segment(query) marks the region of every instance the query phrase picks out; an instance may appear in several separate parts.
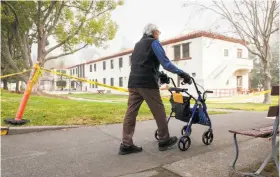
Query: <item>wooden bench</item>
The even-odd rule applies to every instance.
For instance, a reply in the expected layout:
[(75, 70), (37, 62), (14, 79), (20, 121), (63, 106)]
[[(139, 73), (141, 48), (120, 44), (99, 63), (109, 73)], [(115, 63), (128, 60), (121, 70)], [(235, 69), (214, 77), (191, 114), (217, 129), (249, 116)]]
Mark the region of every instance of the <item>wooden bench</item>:
[[(276, 142), (276, 137), (279, 133), (279, 101), (277, 106), (271, 106), (268, 111), (267, 117), (273, 117), (275, 118), (273, 126), (269, 126), (267, 125), (256, 128), (253, 128), (245, 130), (229, 130), (230, 133), (234, 133), (233, 134), (235, 149), (235, 156), (234, 160), (232, 164), (232, 169), (235, 170), (235, 165), (238, 159), (239, 153), (239, 151), (237, 139), (237, 134), (242, 135), (248, 136), (256, 138), (268, 138), (270, 137), (272, 141), (272, 149), (270, 153), (266, 158), (258, 170), (254, 173), (241, 173), (244, 175), (257, 177), (255, 176), (260, 176), (260, 174), (271, 159), (273, 159), (277, 168), (277, 169), (279, 173), (279, 163), (276, 152), (279, 145), (279, 141)], [(271, 91), (271, 95), (274, 96), (279, 96), (279, 86), (274, 86)]]
[(98, 94), (104, 94), (105, 92), (105, 90), (97, 90)]

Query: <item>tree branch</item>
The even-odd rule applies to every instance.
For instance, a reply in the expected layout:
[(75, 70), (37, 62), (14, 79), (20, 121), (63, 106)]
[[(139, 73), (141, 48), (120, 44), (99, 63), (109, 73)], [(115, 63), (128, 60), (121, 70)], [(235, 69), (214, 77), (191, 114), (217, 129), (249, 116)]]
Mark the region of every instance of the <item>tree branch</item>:
[(56, 56), (52, 56), (45, 59), (44, 62), (46, 62), (53, 59), (57, 59), (57, 58), (69, 55), (74, 53), (86, 47), (88, 44), (85, 44), (85, 45), (79, 48), (67, 53), (60, 54)]
[[(52, 32), (58, 22), (59, 19), (63, 8), (65, 6), (65, 2), (63, 1), (62, 1), (60, 6), (58, 10), (57, 10), (55, 14), (55, 18), (52, 25), (47, 29), (47, 36), (49, 36)], [(48, 21), (47, 25), (49, 23)]]
[(19, 23), (18, 15), (17, 14), (14, 8), (6, 1), (1, 1), (2, 3), (8, 6), (11, 10), (15, 17), (15, 25), (16, 27)]
[[(82, 21), (75, 32), (71, 35), (70, 35), (64, 40), (58, 44), (52, 47), (47, 51), (46, 50), (46, 54), (48, 54), (57, 48), (61, 46), (67, 42), (76, 35), (77, 35), (84, 24), (86, 20), (85, 20), (83, 21)], [(93, 2), (94, 1), (92, 1), (90, 6), (86, 13), (85, 12), (85, 17), (87, 16), (90, 11), (91, 7), (92, 9)]]
[[(3, 58), (12, 68), (13, 69), (17, 72), (19, 72), (19, 69), (13, 60), (9, 52), (9, 50), (8, 46), (6, 42), (3, 41), (5, 40), (1, 40), (1, 54), (3, 57)], [(1, 38), (5, 37), (2, 34), (1, 33)]]
[(271, 35), (272, 34), (276, 32), (279, 31), (279, 27), (271, 31)]
[(26, 34), (28, 33), (24, 34), (25, 47), (28, 52), (27, 52), (29, 57), (28, 58), (30, 67), (34, 66), (33, 65), (33, 62), (31, 56), (31, 46), (29, 45), (28, 38), (28, 34)]
[(271, 35), (272, 25), (273, 27), (274, 14), (275, 10), (278, 10), (274, 8), (276, 7), (276, 1), (272, 1), (272, 2), (269, 13), (268, 18), (268, 24), (266, 29), (265, 30), (265, 34), (267, 37)]
[(51, 13), (54, 7), (54, 5), (58, 2), (56, 1), (52, 1), (50, 6), (47, 8), (48, 10), (45, 16), (44, 15), (43, 23), (44, 25), (47, 19)]
[(245, 23), (248, 29), (250, 34), (252, 35), (250, 36), (254, 36), (253, 32), (252, 32), (246, 19), (245, 18), (246, 15), (242, 13), (240, 8), (236, 0), (234, 0), (235, 6), (237, 7), (238, 11), (239, 14)]
[(72, 8), (70, 7), (75, 8), (76, 8), (86, 12), (88, 10), (81, 7), (68, 5), (64, 5), (67, 7)]

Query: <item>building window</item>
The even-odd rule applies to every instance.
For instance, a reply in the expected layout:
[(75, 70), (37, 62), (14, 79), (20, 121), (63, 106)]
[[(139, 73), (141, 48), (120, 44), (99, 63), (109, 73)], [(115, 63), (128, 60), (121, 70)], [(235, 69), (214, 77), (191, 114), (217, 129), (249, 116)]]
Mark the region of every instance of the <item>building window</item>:
[(237, 87), (242, 87), (242, 76), (237, 76)]
[(76, 73), (78, 76), (78, 68), (76, 68)]
[[(99, 85), (95, 84), (95, 88), (98, 88), (98, 86)], [(98, 81), (96, 78), (95, 80), (96, 84)]]
[[(92, 88), (95, 88), (97, 86), (94, 84), (92, 84)], [(94, 81), (96, 80), (92, 79), (93, 82), (96, 82)]]
[(123, 87), (123, 77), (119, 77), (119, 86), (122, 87)]
[(94, 71), (96, 71), (96, 64), (94, 64)]
[(70, 70), (70, 75), (72, 75), (72, 70)]
[(82, 76), (80, 76), (84, 78), (85, 76), (85, 66), (84, 63), (81, 67), (82, 72)]
[(227, 57), (229, 56), (229, 50), (228, 49), (224, 49), (224, 56)]
[(121, 58), (123, 57), (119, 58), (119, 68), (122, 68), (123, 66), (123, 58)]
[(92, 72), (92, 65), (90, 65), (90, 72)]
[(130, 67), (132, 63), (131, 58), (132, 60), (132, 55), (130, 55), (129, 58), (129, 65)]
[(242, 58), (242, 49), (237, 49), (237, 58)]
[(182, 48), (183, 52), (183, 58), (187, 58), (191, 56), (190, 55), (189, 45), (190, 47), (189, 43), (186, 43), (182, 45), (183, 50)]
[(110, 82), (111, 86), (114, 86), (114, 78), (111, 78), (111, 84)]
[(81, 73), (80, 69), (80, 65), (79, 67), (78, 65), (77, 70), (78, 68), (77, 73), (78, 77), (80, 77), (80, 71)]
[(180, 51), (181, 46), (179, 45), (175, 45), (174, 48), (174, 58), (175, 60), (179, 60), (181, 57), (181, 49)]
[(103, 70), (106, 70), (106, 61), (103, 61)]
[(106, 84), (106, 78), (103, 78), (103, 84)]
[(111, 60), (110, 64), (111, 62), (111, 69), (115, 68), (114, 67), (114, 60)]

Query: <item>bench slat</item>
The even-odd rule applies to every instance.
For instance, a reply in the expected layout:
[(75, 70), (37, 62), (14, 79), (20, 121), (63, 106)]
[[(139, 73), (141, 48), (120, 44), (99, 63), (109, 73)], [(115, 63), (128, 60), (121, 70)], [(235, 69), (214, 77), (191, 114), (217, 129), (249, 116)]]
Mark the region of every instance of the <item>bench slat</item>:
[(240, 130), (229, 130), (230, 133), (233, 133), (243, 135), (254, 137), (256, 138), (261, 137), (266, 137), (272, 134), (273, 128), (271, 125), (270, 127), (268, 127), (257, 129)]
[(279, 96), (279, 86), (272, 86), (271, 95), (274, 96)]
[(278, 105), (276, 106), (270, 106), (269, 109), (267, 116), (268, 117), (274, 117), (278, 116), (279, 112), (279, 106)]

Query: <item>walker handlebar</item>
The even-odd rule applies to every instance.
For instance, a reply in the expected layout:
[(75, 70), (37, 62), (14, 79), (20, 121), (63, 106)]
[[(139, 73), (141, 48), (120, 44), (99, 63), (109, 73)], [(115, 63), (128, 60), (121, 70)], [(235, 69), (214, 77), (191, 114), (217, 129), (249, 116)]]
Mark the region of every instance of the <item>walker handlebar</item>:
[(171, 93), (172, 91), (179, 92), (185, 92), (189, 90), (185, 88), (181, 88), (173, 87), (168, 89)]
[[(174, 78), (169, 77), (165, 74), (162, 72), (163, 75), (165, 75), (165, 78), (163, 83), (161, 84), (167, 83), (165, 84), (169, 84), (170, 83), (170, 79), (174, 87), (168, 89), (171, 93), (172, 91), (179, 92), (186, 92), (189, 90), (185, 88), (178, 88), (175, 83), (173, 79)], [(192, 82), (194, 85), (198, 94), (202, 94), (201, 92), (198, 88), (194, 78), (192, 76), (191, 78)], [(204, 93), (213, 93), (213, 91), (206, 90)], [(184, 81), (182, 81), (181, 84), (183, 85), (188, 84)]]

